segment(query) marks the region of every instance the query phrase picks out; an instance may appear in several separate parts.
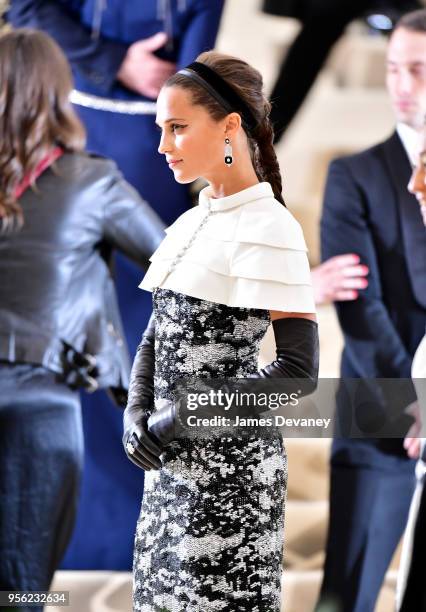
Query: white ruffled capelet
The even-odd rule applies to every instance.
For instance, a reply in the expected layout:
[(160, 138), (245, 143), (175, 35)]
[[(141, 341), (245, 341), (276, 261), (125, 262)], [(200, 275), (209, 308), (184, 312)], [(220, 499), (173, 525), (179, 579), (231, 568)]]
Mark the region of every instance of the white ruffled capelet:
[(262, 182), (232, 195), (217, 199), (209, 197), (209, 186), (202, 190), (199, 199), (199, 205), (182, 214), (166, 231), (166, 237), (150, 259), (151, 264), (139, 287), (149, 291), (160, 287), (198, 298), (235, 307), (252, 308), (290, 312), (315, 313), (315, 308), (306, 245), (301, 227), (288, 210), (274, 198), (270, 183)]

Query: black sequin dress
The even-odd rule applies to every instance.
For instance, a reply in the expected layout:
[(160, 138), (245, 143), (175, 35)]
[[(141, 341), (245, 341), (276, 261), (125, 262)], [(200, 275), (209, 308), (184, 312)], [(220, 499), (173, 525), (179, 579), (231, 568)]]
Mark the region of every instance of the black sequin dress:
[[(287, 476), (287, 464), (282, 439), (278, 433), (274, 439), (222, 437), (210, 439), (181, 439), (169, 445), (162, 456), (163, 468), (159, 471), (146, 472), (143, 502), (136, 535), (134, 558), (134, 611), (147, 612), (278, 612), (281, 608), (281, 584), (284, 514)], [(172, 399), (171, 390), (176, 379), (193, 375), (199, 377), (243, 377), (257, 370), (259, 346), (270, 322), (268, 310), (231, 307), (188, 296), (166, 289), (156, 289), (152, 295), (156, 320), (156, 354), (155, 397)]]
[[(136, 533), (134, 560), (134, 611), (142, 612), (280, 612), (284, 515), (287, 477), (286, 456), (281, 435), (277, 431), (271, 436), (220, 437), (180, 439), (167, 446), (162, 457), (163, 469), (146, 473), (143, 503)], [(151, 258), (151, 265), (139, 287), (152, 292), (156, 320), (155, 367), (155, 397), (158, 408), (161, 399), (172, 400), (174, 382), (180, 378), (200, 378), (245, 377), (257, 370), (259, 345), (270, 323), (269, 311), (315, 312), (306, 244), (301, 227), (288, 210), (275, 200), (271, 184), (264, 182), (222, 198), (213, 198), (208, 187), (200, 192), (199, 205), (185, 212), (168, 230), (166, 237)]]

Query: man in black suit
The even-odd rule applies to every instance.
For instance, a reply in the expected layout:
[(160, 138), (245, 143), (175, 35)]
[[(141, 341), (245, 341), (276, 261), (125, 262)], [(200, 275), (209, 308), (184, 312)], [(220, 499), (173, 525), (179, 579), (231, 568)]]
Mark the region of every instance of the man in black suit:
[[(416, 160), (416, 148), (426, 109), (426, 9), (405, 16), (398, 22), (390, 39), (387, 63), (387, 84), (397, 121), (396, 131), (388, 140), (362, 153), (333, 161), (329, 169), (321, 228), (322, 255), (324, 259), (349, 251), (357, 253), (370, 272), (368, 286), (355, 301), (335, 303), (345, 342), (341, 365), (341, 376), (349, 378), (409, 378), (413, 356), (423, 336), (426, 322), (426, 247), (423, 222), (416, 198), (407, 191), (412, 167)], [(414, 460), (409, 458), (402, 439), (352, 439), (344, 437), (333, 440), (331, 460), (330, 518), (321, 601), (332, 598), (341, 612), (373, 612), (383, 578), (405, 526), (414, 483)], [(361, 406), (351, 401), (343, 383), (337, 397), (339, 423), (345, 428)], [(416, 400), (414, 392), (403, 398), (403, 409)], [(379, 407), (385, 413), (387, 405)], [(379, 404), (375, 401), (373, 412)]]

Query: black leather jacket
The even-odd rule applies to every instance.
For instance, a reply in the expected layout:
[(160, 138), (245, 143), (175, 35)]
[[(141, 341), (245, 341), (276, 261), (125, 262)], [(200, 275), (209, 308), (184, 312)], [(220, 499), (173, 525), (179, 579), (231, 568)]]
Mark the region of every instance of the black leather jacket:
[(41, 365), (64, 376), (68, 382), (79, 384), (79, 373), (87, 374), (85, 387), (110, 387), (127, 389), (130, 367), (128, 354), (122, 331), (115, 291), (108, 265), (109, 256), (115, 247), (139, 265), (147, 267), (149, 257), (163, 238), (164, 225), (157, 215), (124, 180), (113, 161), (83, 153), (65, 153), (55, 164), (55, 168), (49, 168), (37, 179), (37, 190), (27, 189), (19, 200), (24, 212), (24, 227), (12, 236), (0, 235), (0, 361), (33, 363)]

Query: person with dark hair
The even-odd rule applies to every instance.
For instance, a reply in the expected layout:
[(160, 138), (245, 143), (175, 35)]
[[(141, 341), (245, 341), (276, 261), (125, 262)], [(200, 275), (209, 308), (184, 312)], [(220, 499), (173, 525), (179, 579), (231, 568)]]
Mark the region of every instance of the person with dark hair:
[[(157, 152), (158, 131), (155, 125), (156, 99), (163, 83), (179, 67), (185, 66), (203, 51), (213, 48), (225, 0), (10, 0), (7, 19), (14, 27), (33, 27), (49, 33), (62, 48), (72, 67), (76, 85), (71, 98), (87, 132), (87, 149), (114, 160), (127, 181), (134, 187), (168, 225), (192, 205), (188, 187), (175, 182)], [(130, 569), (133, 537), (132, 527), (138, 515), (143, 484), (143, 472), (136, 477), (121, 452), (121, 417), (103, 392), (82, 397), (86, 453), (83, 483), (76, 527), (63, 564), (65, 569)], [(151, 313), (149, 296), (138, 293), (137, 286), (140, 279), (140, 270), (118, 252), (114, 257), (116, 285), (125, 334), (131, 355), (135, 353), (139, 331), (147, 322)], [(110, 439), (110, 452), (106, 455), (99, 439)]]
[(146, 266), (150, 255), (163, 238), (163, 224), (159, 218), (122, 177), (113, 161), (84, 153), (85, 131), (69, 100), (72, 84), (71, 72), (64, 54), (48, 35), (34, 30), (19, 29), (2, 34), (0, 40), (0, 303), (0, 591), (46, 591), (65, 551), (73, 527), (83, 456), (83, 439), (78, 389), (108, 388), (119, 403), (125, 403), (130, 365), (121, 326), (113, 283), (108, 266), (109, 255), (115, 247), (141, 266)]
[[(157, 122), (162, 132), (159, 148), (178, 182), (186, 184), (202, 176), (209, 184), (200, 194), (199, 205), (181, 216), (167, 231), (166, 238), (152, 257), (150, 267), (140, 287), (153, 292), (154, 312), (138, 350), (132, 369), (128, 404), (125, 411), (123, 443), (128, 457), (146, 471), (144, 496), (135, 541), (134, 564), (134, 610), (145, 612), (158, 609), (212, 612), (221, 609), (280, 610), (284, 513), (287, 467), (282, 437), (277, 429), (270, 438), (252, 434), (244, 438), (221, 432), (206, 439), (185, 437), (179, 430), (173, 385), (182, 377), (208, 378), (305, 378), (309, 386), (315, 389), (318, 373), (318, 333), (306, 248), (301, 228), (284, 205), (279, 167), (272, 142), (273, 133), (269, 119), (270, 105), (264, 95), (261, 74), (242, 60), (209, 51), (167, 80), (158, 97)], [(257, 372), (259, 343), (272, 321), (277, 347), (277, 360)]]
[(388, 12), (393, 18), (419, 6), (418, 0), (276, 0), (264, 0), (263, 10), (274, 15), (294, 17), (302, 21), (302, 27), (282, 62), (270, 96), (272, 104), (271, 119), (274, 129), (276, 144), (281, 139), (304, 101), (333, 46), (340, 39), (349, 23), (363, 16), (369, 11)]
[[(376, 417), (390, 421), (391, 407), (373, 392), (356, 397), (346, 391), (345, 378), (373, 379), (410, 379), (413, 357), (425, 331), (426, 319), (426, 252), (425, 229), (416, 199), (407, 189), (413, 165), (417, 163), (418, 140), (426, 111), (426, 9), (407, 14), (397, 23), (390, 39), (387, 55), (387, 86), (397, 123), (395, 132), (389, 139), (363, 152), (333, 161), (330, 167), (325, 191), (321, 230), (322, 257), (326, 259), (353, 249), (370, 270), (368, 286), (354, 302), (336, 302), (337, 313), (344, 336), (344, 346), (341, 363), (342, 380), (337, 396), (337, 420), (340, 436), (333, 439), (331, 459), (330, 513), (321, 601), (333, 599), (340, 612), (372, 612), (386, 571), (406, 525), (414, 482), (414, 462), (410, 446), (401, 438), (347, 438), (353, 427), (361, 429), (364, 414), (370, 427), (375, 427)], [(407, 380), (407, 394), (395, 394), (399, 415), (416, 417), (418, 410), (415, 389)]]
[[(421, 437), (410, 438), (411, 432), (408, 433), (404, 445), (413, 458), (418, 458), (416, 469), (416, 475), (417, 483), (411, 504), (408, 523), (405, 531), (397, 584), (397, 612), (410, 612), (415, 609), (421, 612), (426, 611), (426, 583), (424, 579), (424, 564), (426, 549), (426, 489), (424, 485), (426, 474), (426, 339), (426, 329), (425, 334), (414, 356), (412, 370), (412, 375), (420, 405)], [(408, 187), (410, 192), (417, 198), (425, 227), (426, 227), (426, 125), (420, 139), (421, 145), (419, 155)]]

